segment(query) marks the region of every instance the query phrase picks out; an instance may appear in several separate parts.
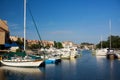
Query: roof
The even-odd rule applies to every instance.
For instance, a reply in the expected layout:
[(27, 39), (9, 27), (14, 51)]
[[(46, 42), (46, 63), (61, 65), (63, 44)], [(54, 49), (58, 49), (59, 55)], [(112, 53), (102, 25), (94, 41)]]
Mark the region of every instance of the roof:
[(19, 45), (16, 43), (9, 44), (7, 43), (6, 42), (5, 47), (15, 47)]

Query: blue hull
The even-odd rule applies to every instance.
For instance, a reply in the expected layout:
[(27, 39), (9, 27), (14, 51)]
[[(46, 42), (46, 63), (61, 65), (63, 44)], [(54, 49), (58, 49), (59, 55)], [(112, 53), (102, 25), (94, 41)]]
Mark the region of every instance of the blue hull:
[(46, 65), (47, 64), (56, 63), (56, 60), (45, 60)]
[(50, 59), (44, 61), (46, 62), (44, 63), (49, 64), (53, 64), (61, 62), (61, 59), (49, 60)]

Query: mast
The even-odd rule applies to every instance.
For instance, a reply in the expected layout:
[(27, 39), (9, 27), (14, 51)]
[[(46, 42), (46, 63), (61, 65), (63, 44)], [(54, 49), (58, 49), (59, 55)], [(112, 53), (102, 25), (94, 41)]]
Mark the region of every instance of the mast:
[(102, 34), (101, 36), (101, 50), (102, 48)]
[(109, 45), (111, 50), (111, 19), (109, 20), (109, 24), (110, 34), (109, 32), (110, 36), (110, 44)]
[(24, 0), (24, 52), (26, 49), (26, 0)]

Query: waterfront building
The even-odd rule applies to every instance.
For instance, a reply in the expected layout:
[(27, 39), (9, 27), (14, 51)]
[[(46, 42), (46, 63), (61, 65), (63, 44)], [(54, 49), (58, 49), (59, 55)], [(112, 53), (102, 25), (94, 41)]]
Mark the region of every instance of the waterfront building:
[(27, 40), (28, 47), (29, 46), (30, 46), (34, 44), (39, 44), (39, 40)]
[(54, 46), (54, 41), (50, 41), (44, 40), (42, 42), (44, 46), (50, 45), (48, 46), (52, 47)]
[[(45, 46), (49, 45), (51, 47), (55, 46), (54, 45), (54, 41), (52, 41), (42, 40), (41, 43), (42, 41), (41, 45), (42, 43), (44, 47)], [(40, 41), (38, 40), (27, 40), (28, 45), (30, 46), (34, 44), (39, 44)]]
[(22, 37), (14, 36), (10, 36), (10, 38), (9, 36), (10, 40), (15, 42), (16, 41), (19, 39), (22, 41), (23, 41), (23, 38)]
[(7, 21), (3, 20), (0, 19), (0, 45), (6, 45), (4, 44), (9, 42), (9, 31), (7, 23)]
[(70, 41), (66, 41), (62, 42), (63, 47), (73, 47), (74, 43)]

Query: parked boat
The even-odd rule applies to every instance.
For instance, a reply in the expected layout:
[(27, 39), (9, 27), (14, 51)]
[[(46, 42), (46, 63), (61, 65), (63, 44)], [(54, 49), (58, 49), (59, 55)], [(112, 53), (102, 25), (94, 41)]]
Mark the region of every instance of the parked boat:
[(61, 62), (61, 59), (59, 54), (55, 53), (56, 54), (52, 53), (46, 56), (48, 57), (45, 61), (46, 64), (57, 63)]
[(120, 59), (120, 54), (116, 53), (118, 54), (116, 54), (118, 59)]
[(101, 38), (101, 42), (100, 40), (101, 44), (101, 48), (96, 50), (95, 51), (95, 55), (98, 56), (106, 56), (108, 51), (108, 48), (103, 48), (102, 45), (102, 35)]
[(66, 47), (68, 48), (63, 48), (61, 51), (61, 58), (66, 59), (76, 58), (76, 57), (80, 55), (78, 49), (77, 51), (77, 47)]
[(39, 67), (41, 63), (42, 65), (43, 61), (41, 60), (36, 60), (38, 61), (34, 60), (35, 61), (31, 60), (19, 60), (15, 59), (17, 60), (3, 60), (0, 62), (4, 65), (8, 66), (21, 67)]
[[(1, 60), (2, 65), (10, 66), (19, 67), (37, 67), (42, 66), (43, 62), (43, 60), (38, 56), (28, 55), (24, 55), (26, 56), (22, 55), (22, 54), (25, 54), (25, 52), (20, 52), (17, 54), (15, 53), (8, 53), (9, 55), (5, 57), (5, 58)], [(16, 56), (19, 54), (21, 54), (21, 55), (22, 56)], [(13, 55), (14, 54), (16, 55)], [(7, 58), (6, 59), (6, 57), (7, 57)]]
[(69, 53), (65, 53), (61, 55), (61, 58), (64, 59), (70, 59), (70, 54)]
[(57, 63), (58, 63), (62, 60), (59, 58), (58, 58), (52, 57), (54, 58), (49, 58), (46, 60), (45, 61), (46, 64)]
[[(21, 56), (23, 57), (19, 56), (13, 55), (15, 56), (10, 57), (10, 59), (6, 58), (1, 60), (1, 63), (4, 65), (8, 66), (21, 67), (39, 67), (40, 65), (44, 65), (44, 61), (43, 63), (44, 60), (40, 59), (34, 59), (30, 56), (23, 56), (25, 57)], [(24, 51), (26, 51), (26, 0), (24, 0)], [(20, 53), (24, 53), (26, 52), (22, 52)], [(12, 53), (7, 53), (10, 54)]]
[(108, 51), (107, 49), (109, 48), (103, 48), (101, 49), (96, 50), (96, 56), (106, 56)]
[(109, 20), (109, 24), (110, 32), (110, 38), (109, 36), (110, 40), (110, 42), (109, 46), (110, 44), (108, 52), (106, 56), (107, 59), (118, 59), (118, 57), (117, 53), (114, 52), (114, 50), (112, 50), (111, 39), (111, 20)]
[(114, 50), (109, 49), (107, 55), (106, 54), (107, 59), (118, 59), (119, 56), (117, 56), (119, 55), (115, 53)]

